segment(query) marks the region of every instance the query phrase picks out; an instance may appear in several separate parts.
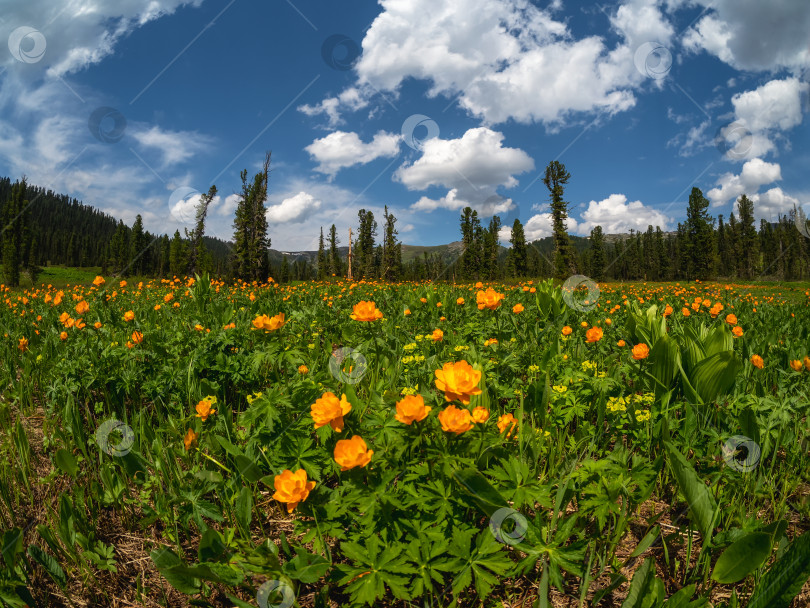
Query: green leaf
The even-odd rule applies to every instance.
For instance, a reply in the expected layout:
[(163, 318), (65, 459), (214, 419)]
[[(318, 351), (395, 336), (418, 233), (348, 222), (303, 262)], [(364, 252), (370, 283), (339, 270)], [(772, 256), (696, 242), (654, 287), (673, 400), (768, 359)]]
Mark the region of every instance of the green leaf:
[(635, 573), (631, 582), (627, 597), (622, 605), (622, 608), (650, 608), (660, 603), (659, 598), (663, 598), (663, 583), (656, 578), (654, 563), (651, 558), (647, 558)]
[(741, 412), (737, 419), (739, 423), (743, 434), (758, 444), (760, 443), (760, 431), (756, 415), (750, 406), (746, 406)]
[(2, 556), (9, 569), (13, 569), (15, 565), (17, 555), (23, 551), (23, 531), (19, 528), (14, 528), (3, 533), (1, 541), (2, 543)]
[(810, 577), (810, 532), (807, 532), (792, 542), (782, 557), (775, 562), (765, 574), (760, 581), (749, 601), (747, 608), (788, 608), (793, 599), (801, 590), (803, 586)]
[(729, 351), (733, 350), (733, 338), (729, 327), (726, 323), (722, 323), (710, 331), (703, 340), (703, 346), (705, 351), (706, 357), (710, 357), (715, 354), (725, 351)]
[(453, 477), (460, 485), (463, 491), (468, 494), (479, 508), (482, 511), (489, 517), (500, 508), (510, 507), (505, 499), (489, 482), (477, 469), (468, 468), (452, 472)]
[(637, 557), (645, 552), (657, 539), (660, 534), (660, 526), (657, 525), (650, 530), (640, 542), (630, 555), (631, 559)]
[(712, 579), (722, 584), (736, 583), (761, 566), (771, 553), (771, 535), (766, 532), (753, 532), (738, 540), (725, 549), (718, 559), (712, 573)]
[(182, 593), (189, 594), (194, 594), (200, 591), (201, 583), (197, 578), (185, 572), (178, 572), (174, 569), (183, 567), (182, 563), (179, 557), (171, 551), (167, 549), (155, 549), (150, 555), (153, 561), (163, 577), (176, 589)]
[(32, 545), (28, 547), (28, 554), (40, 564), (57, 584), (62, 588), (66, 587), (67, 581), (65, 573), (57, 561), (49, 554), (36, 545)]
[(253, 503), (253, 495), (249, 488), (243, 487), (236, 501), (235, 515), (238, 522), (243, 531), (248, 532), (249, 530), (252, 519)]
[(680, 359), (680, 351), (676, 342), (668, 335), (663, 335), (657, 341), (651, 351), (649, 356), (650, 366), (649, 370), (651, 374), (662, 386), (656, 384), (655, 389), (656, 396), (663, 393), (669, 388), (678, 370), (678, 366)]
[(707, 604), (708, 600), (707, 598), (702, 598), (692, 601), (690, 601), (695, 591), (695, 584), (691, 584), (681, 589), (664, 601), (663, 608), (702, 608)]
[(710, 490), (699, 477), (693, 467), (674, 445), (666, 440), (664, 444), (667, 452), (669, 465), (689, 506), (690, 516), (702, 534), (704, 546), (709, 544), (713, 528), (714, 519), (717, 508), (714, 498)]
[(308, 584), (316, 583), (331, 567), (331, 563), (320, 555), (307, 552), (305, 549), (297, 547), (295, 557), (284, 565), (283, 570), (291, 579), (300, 581), (301, 583)]
[(239, 474), (243, 477), (250, 483), (254, 483), (263, 478), (263, 471), (257, 466), (253, 460), (243, 455), (235, 456), (236, 465), (237, 464)]
[(728, 393), (734, 387), (738, 372), (743, 368), (737, 355), (732, 351), (721, 351), (701, 361), (692, 371), (690, 380), (692, 385), (704, 403), (714, 402), (718, 396)]
[(75, 458), (68, 450), (61, 448), (55, 452), (54, 459), (55, 463), (59, 469), (75, 478), (78, 472), (78, 466)]
[(203, 533), (198, 548), (198, 558), (200, 562), (211, 562), (220, 561), (222, 557), (226, 555), (227, 547), (224, 542), (220, 533), (212, 528), (210, 528)]

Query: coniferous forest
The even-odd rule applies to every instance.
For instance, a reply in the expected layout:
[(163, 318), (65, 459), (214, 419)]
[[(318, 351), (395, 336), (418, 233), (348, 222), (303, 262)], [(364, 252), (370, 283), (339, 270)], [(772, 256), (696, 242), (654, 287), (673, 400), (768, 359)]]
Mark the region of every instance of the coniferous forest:
[[(770, 221), (757, 220), (753, 201), (743, 194), (728, 215), (711, 216), (708, 201), (699, 188), (693, 188), (688, 200), (686, 219), (669, 233), (656, 226), (628, 234), (605, 234), (601, 226), (594, 227), (587, 238), (566, 233), (567, 205), (563, 188), (572, 176), (556, 161), (549, 164), (545, 179), (552, 211), (552, 236), (528, 242), (519, 218), (505, 231), (497, 214), (486, 221), (473, 208), (463, 208), (459, 219), (460, 241), (435, 247), (409, 247), (399, 241), (394, 214), (385, 206), (380, 228), (372, 210), (360, 209), (353, 247), (352, 278), (396, 280), (489, 280), (530, 277), (563, 279), (578, 272), (597, 280), (638, 280), (651, 281), (724, 279), (735, 280), (801, 280), (810, 278), (810, 240), (801, 208)], [(262, 280), (270, 276), (281, 282), (341, 276), (348, 273), (348, 247), (334, 225), (321, 230), (318, 252), (281, 253), (270, 248), (266, 210), (270, 157), (267, 153), (263, 169), (250, 180), (243, 170), (240, 200), (235, 214), (233, 239), (230, 243), (204, 234), (207, 208), (217, 191), (215, 186), (197, 204), (195, 229), (155, 235), (145, 229), (139, 214), (131, 226), (66, 194), (57, 193), (20, 179), (0, 178), (0, 216), (4, 229), (1, 238), (2, 280), (13, 287), (26, 277), (34, 284), (42, 266), (99, 267), (103, 275), (168, 277), (205, 272), (226, 279)]]

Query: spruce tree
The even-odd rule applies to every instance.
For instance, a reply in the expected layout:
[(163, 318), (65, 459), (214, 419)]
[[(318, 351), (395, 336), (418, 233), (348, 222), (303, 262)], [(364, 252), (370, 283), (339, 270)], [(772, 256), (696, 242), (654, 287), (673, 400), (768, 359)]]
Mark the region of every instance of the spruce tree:
[(564, 187), (570, 179), (570, 174), (562, 163), (556, 160), (549, 163), (545, 171), (543, 181), (550, 193), (554, 240), (555, 244), (555, 277), (561, 279), (577, 273), (574, 254), (567, 233), (568, 204), (564, 199)]
[(265, 281), (269, 275), (269, 259), (268, 252), (271, 242), (267, 234), (268, 229), (265, 203), (267, 199), (271, 154), (267, 152), (265, 158), (263, 169), (255, 175), (252, 182), (248, 182), (246, 169), (241, 172), (242, 190), (235, 214), (234, 225), (234, 238), (233, 269), (235, 277), (248, 281)]
[(713, 219), (708, 213), (709, 201), (703, 195), (699, 188), (694, 187), (691, 192), (688, 203), (686, 225), (685, 256), (687, 264), (687, 278), (705, 280), (712, 274), (714, 258), (714, 242)]
[(739, 225), (737, 239), (738, 259), (743, 271), (743, 278), (750, 279), (759, 274), (759, 242), (755, 225), (754, 212), (754, 204), (744, 193), (737, 202), (739, 217)]
[(508, 256), (508, 266), (512, 277), (525, 277), (528, 272), (528, 256), (527, 247), (523, 225), (518, 218), (515, 218), (512, 227), (510, 241), (511, 247)]
[(217, 193), (216, 185), (212, 185), (207, 193), (202, 195), (195, 209), (195, 228), (190, 232), (186, 229), (186, 237), (189, 241), (187, 270), (190, 275), (200, 274), (207, 264), (203, 240), (203, 236), (205, 231), (205, 224), (208, 208), (213, 200)]
[(338, 248), (339, 241), (337, 234), (336, 226), (332, 223), (329, 233), (329, 249), (328, 266), (330, 275), (340, 276), (342, 273), (342, 266)]
[(596, 226), (591, 230), (590, 237), (590, 247), (591, 251), (590, 266), (590, 272), (593, 279), (597, 281), (604, 281), (604, 275), (605, 260), (604, 245), (603, 230), (601, 226)]
[(393, 214), (388, 212), (387, 206), (384, 207), (384, 220), (385, 224), (381, 267), (382, 269), (381, 278), (393, 282), (399, 280), (401, 272), (401, 244), (397, 239), (398, 232), (395, 227), (396, 218)]
[(317, 277), (319, 280), (323, 280), (327, 273), (326, 252), (325, 254), (324, 241), (323, 229), (321, 226), (320, 230), (318, 254), (317, 255)]

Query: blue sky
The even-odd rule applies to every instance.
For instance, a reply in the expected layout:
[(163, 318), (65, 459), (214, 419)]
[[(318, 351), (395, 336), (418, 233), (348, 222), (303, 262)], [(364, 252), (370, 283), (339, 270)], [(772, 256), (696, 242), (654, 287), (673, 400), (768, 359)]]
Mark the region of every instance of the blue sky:
[(315, 249), (320, 226), (338, 225), (343, 242), (361, 207), (382, 215), (383, 204), (394, 210), (403, 243), (429, 245), (457, 240), (459, 210), (470, 204), (487, 220), (495, 212), (509, 225), (519, 216), (530, 239), (549, 235), (548, 192), (540, 179), (549, 160), (561, 160), (572, 175), (565, 195), (571, 206), (569, 232), (585, 235), (597, 224), (609, 233), (645, 229), (650, 224), (673, 230), (684, 217), (689, 191), (697, 185), (712, 202), (711, 213), (728, 216), (741, 193), (754, 199), (758, 217), (773, 219), (797, 205), (810, 212), (808, 100), (810, 5), (803, 0), (631, 0), (615, 3), (472, 0), (389, 0), (347, 3), (282, 0), (251, 2), (247, 0), (101, 0), (77, 2), (5, 1), (0, 25), (0, 91), (0, 173), (70, 194), (131, 224), (139, 212), (151, 232), (171, 232), (188, 224), (197, 195), (215, 183), (220, 193), (210, 210), (208, 233), (229, 239), (242, 169), (256, 173), (267, 149), (273, 153), (268, 210), (272, 247), (284, 250)]

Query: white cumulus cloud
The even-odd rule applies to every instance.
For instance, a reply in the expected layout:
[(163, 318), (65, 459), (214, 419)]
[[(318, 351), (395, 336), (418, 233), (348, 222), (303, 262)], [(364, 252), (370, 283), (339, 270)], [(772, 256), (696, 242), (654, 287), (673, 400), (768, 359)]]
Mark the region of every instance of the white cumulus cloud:
[(621, 41), (609, 49), (603, 36), (592, 35), (576, 39), (565, 22), (554, 19), (555, 6), (544, 9), (527, 0), (380, 0), (383, 10), (368, 29), (362, 43), (363, 52), (354, 67), (358, 79), (351, 89), (363, 91), (358, 98), (329, 97), (318, 105), (301, 108), (306, 114), (325, 113), (333, 125), (340, 120), (339, 112), (363, 107), (374, 91), (398, 94), (401, 84), (410, 78), (429, 82), (428, 95), (457, 99), (460, 106), (489, 125), (513, 120), (523, 123), (541, 122), (553, 127), (566, 121), (575, 112), (617, 113), (628, 109), (636, 103), (633, 91), (651, 79), (636, 67), (635, 50), (647, 42), (669, 45), (674, 31), (655, 0), (628, 0), (609, 16), (611, 24)]
[(394, 174), (394, 180), (402, 183), (410, 190), (424, 190), (435, 185), (450, 189), (442, 198), (434, 199), (424, 196), (411, 206), (412, 210), (430, 211), (440, 208), (455, 210), (470, 206), (485, 216), (509, 211), (514, 208), (512, 200), (497, 193), (499, 187), (511, 188), (519, 184), (515, 175), (534, 169), (534, 160), (522, 149), (503, 147), (503, 134), (485, 127), (479, 127), (467, 130), (462, 137), (455, 139), (432, 138), (425, 141), (421, 157), (411, 164), (402, 165)]
[(336, 131), (324, 137), (316, 140), (305, 148), (312, 158), (319, 163), (315, 170), (333, 177), (342, 169), (360, 164), (367, 164), (378, 158), (395, 156), (399, 153), (400, 136), (382, 131), (378, 132), (370, 142), (366, 143), (361, 140), (357, 133), (353, 132)]
[(743, 166), (741, 173), (737, 175), (729, 172), (724, 174), (718, 179), (717, 186), (708, 191), (706, 195), (714, 207), (726, 204), (729, 200), (736, 200), (741, 194), (747, 194), (749, 198), (759, 190), (760, 186), (781, 180), (781, 166), (777, 163), (770, 163), (756, 158), (746, 162)]
[(321, 207), (321, 201), (307, 192), (301, 191), (291, 197), (283, 199), (279, 204), (267, 207), (266, 215), (268, 222), (277, 223), (299, 223), (304, 221), (308, 216)]
[(689, 50), (695, 51), (704, 50), (737, 69), (770, 71), (785, 68), (799, 71), (810, 65), (810, 51), (807, 33), (810, 29), (810, 4), (802, 0), (770, 0), (766, 2), (759, 0), (696, 0), (696, 4), (704, 6), (707, 12), (696, 24), (688, 29), (683, 39), (684, 46)]
[(658, 226), (663, 230), (667, 230), (672, 219), (661, 212), (646, 206), (640, 201), (627, 202), (627, 197), (623, 194), (611, 194), (608, 198), (598, 201), (590, 201), (587, 208), (581, 215), (582, 220), (578, 227), (581, 234), (586, 234), (597, 225), (601, 226), (606, 234), (627, 233), (632, 229), (636, 231), (644, 231), (650, 226)]

